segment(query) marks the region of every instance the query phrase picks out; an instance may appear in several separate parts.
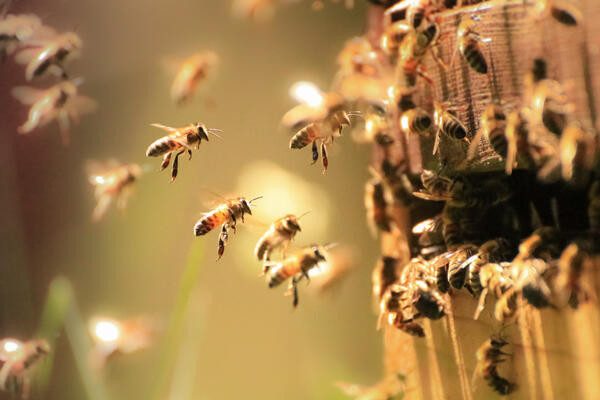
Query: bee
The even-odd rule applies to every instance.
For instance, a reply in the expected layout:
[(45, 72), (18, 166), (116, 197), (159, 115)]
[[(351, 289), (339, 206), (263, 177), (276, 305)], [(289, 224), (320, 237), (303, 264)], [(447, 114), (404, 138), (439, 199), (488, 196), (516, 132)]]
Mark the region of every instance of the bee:
[(512, 276), (515, 282), (514, 285), (515, 289), (522, 294), (523, 298), (531, 305), (536, 308), (555, 307), (550, 301), (551, 290), (545, 279), (545, 275), (550, 271), (549, 264), (542, 259), (536, 258), (529, 258), (524, 260), (514, 261), (511, 263)]
[[(439, 29), (437, 24), (433, 24), (422, 32), (418, 32), (412, 31), (404, 37), (400, 45), (399, 52), (399, 63), (397, 68), (398, 72), (404, 80), (404, 86), (410, 88), (415, 87), (417, 76), (420, 76), (430, 84), (434, 83), (427, 73), (422, 61), (428, 50), (435, 48), (439, 34)], [(435, 51), (432, 51), (432, 55), (436, 61), (444, 67), (445, 66)]]
[(375, 143), (379, 146), (385, 149), (394, 143), (394, 139), (390, 134), (390, 128), (388, 123), (386, 119), (379, 115), (373, 113), (368, 116), (365, 122), (364, 136), (364, 140)]
[(588, 194), (589, 203), (588, 206), (588, 216), (590, 228), (591, 233), (596, 235), (600, 234), (600, 180), (594, 180), (591, 185)]
[(405, 36), (412, 30), (411, 26), (403, 21), (398, 21), (389, 25), (385, 30), (381, 36), (380, 41), (380, 47), (388, 56), (392, 57), (396, 57), (398, 53), (400, 45)]
[[(495, 319), (501, 322), (505, 323), (513, 319), (518, 309), (518, 303), (517, 305), (518, 295), (518, 291), (512, 286), (508, 285), (505, 289), (506, 289), (500, 296), (495, 304), (494, 313)], [(482, 292), (482, 296), (480, 298), (480, 305), (477, 310), (483, 309), (485, 303), (481, 300), (486, 298), (485, 297)]]
[(97, 203), (92, 214), (93, 221), (99, 221), (103, 216), (112, 202), (116, 199), (117, 207), (121, 211), (125, 209), (128, 200), (131, 195), (134, 182), (138, 179), (142, 172), (140, 165), (134, 164), (122, 165), (114, 161), (110, 161), (106, 165), (102, 165), (95, 162), (88, 163), (89, 181), (95, 188), (95, 195)]
[(402, 113), (411, 109), (416, 108), (416, 104), (414, 103), (413, 98), (414, 89), (400, 86), (398, 85), (395, 85), (388, 87), (387, 94), (389, 99), (398, 109)]
[(467, 130), (457, 117), (450, 112), (439, 102), (434, 102), (434, 123), (437, 129), (433, 150), (434, 156), (437, 152), (439, 147), (440, 137), (442, 133), (454, 139), (463, 141), (467, 144), (471, 143), (467, 137)]
[(439, 293), (435, 286), (423, 280), (417, 280), (414, 282), (415, 288), (415, 294), (416, 298), (414, 302), (414, 305), (419, 314), (425, 317), (433, 320), (437, 320), (443, 317), (446, 311), (446, 303), (440, 292)]
[(27, 342), (7, 338), (0, 341), (0, 390), (15, 394), (24, 399), (29, 397), (30, 389), (30, 375), (35, 366), (50, 352), (50, 344), (45, 340), (31, 340)]
[(576, 123), (570, 123), (564, 130), (560, 139), (560, 155), (562, 175), (564, 180), (569, 181), (582, 177), (585, 173), (593, 168), (596, 150), (595, 137), (586, 130), (582, 129), (580, 125)]
[(568, 115), (573, 112), (573, 105), (567, 102), (567, 98), (562, 84), (555, 80), (545, 78), (539, 79), (535, 77), (536, 74), (535, 69), (540, 69), (540, 67), (534, 63), (534, 71), (527, 75), (525, 81), (525, 102), (527, 105), (524, 110), (531, 126), (542, 126), (550, 132), (556, 135), (560, 135), (563, 131), (567, 123)]
[(383, 181), (383, 180), (373, 168), (369, 168), (373, 177), (365, 184), (365, 197), (364, 201), (367, 212), (367, 222), (373, 235), (376, 235), (377, 229), (378, 229), (384, 232), (391, 232), (392, 228), (393, 222), (388, 213), (388, 205), (392, 203)]
[(26, 44), (35, 34), (41, 30), (42, 26), (41, 20), (36, 15), (30, 14), (32, 15), (9, 15), (0, 21), (0, 61), (4, 60), (6, 56), (12, 54), (18, 47)]
[(385, 15), (388, 17), (402, 10), (406, 10), (406, 19), (408, 23), (414, 30), (418, 30), (431, 13), (437, 10), (435, 2), (431, 0), (402, 0), (385, 10)]
[(476, 16), (471, 16), (470, 18), (462, 20), (457, 29), (457, 39), (458, 51), (463, 58), (465, 60), (472, 70), (480, 74), (487, 74), (488, 68), (486, 60), (480, 48), (480, 43), (488, 41), (488, 39), (481, 38), (479, 34), (475, 31), (475, 27), (479, 20)]
[(475, 373), (483, 378), (493, 390), (502, 395), (507, 395), (513, 392), (517, 389), (517, 385), (500, 376), (497, 370), (497, 365), (505, 361), (505, 357), (509, 355), (501, 350), (508, 344), (504, 339), (492, 337), (481, 345), (476, 352), (477, 365)]
[(12, 95), (23, 104), (31, 106), (28, 115), (28, 120), (18, 128), (19, 133), (25, 134), (29, 133), (35, 129), (45, 126), (54, 120), (58, 121), (63, 142), (65, 144), (69, 144), (69, 129), (71, 124), (71, 120), (78, 120), (80, 115), (93, 112), (96, 108), (96, 103), (92, 98), (78, 94), (78, 85), (82, 82), (79, 79), (63, 81), (47, 89), (37, 89), (30, 87), (16, 87), (12, 89)]
[(577, 309), (579, 305), (588, 301), (591, 298), (590, 291), (584, 289), (586, 282), (582, 277), (584, 270), (585, 261), (588, 256), (579, 244), (575, 243), (571, 243), (562, 253), (558, 263), (558, 274), (555, 279), (555, 286), (557, 289), (557, 293), (567, 300), (568, 305), (573, 309)]
[[(346, 42), (344, 47), (337, 57), (337, 63), (341, 74), (347, 76), (360, 75), (377, 78), (381, 75), (381, 69), (378, 58), (378, 54), (367, 38), (363, 36), (352, 38)], [(400, 26), (396, 28), (399, 31), (403, 30)]]
[(400, 121), (400, 125), (403, 131), (409, 134), (416, 134), (425, 137), (429, 137), (432, 124), (432, 120), (431, 115), (424, 110), (420, 108), (413, 108), (401, 114)]
[(472, 293), (475, 297), (479, 297), (483, 289), (480, 278), (480, 271), (483, 266), (490, 263), (500, 261), (507, 258), (510, 246), (507, 240), (502, 238), (490, 240), (481, 245), (477, 253), (465, 261), (465, 268), (468, 272), (468, 276), (467, 280)]
[(527, 123), (520, 112), (515, 111), (508, 114), (505, 132), (506, 148), (506, 155), (505, 159), (506, 165), (505, 170), (508, 175), (511, 175), (513, 169), (516, 165), (517, 161), (517, 155), (522, 154), (529, 155), (529, 145)]
[(388, 287), (381, 298), (380, 307), (380, 312), (378, 322), (378, 330), (382, 321), (387, 315), (387, 322), (398, 329), (410, 335), (418, 337), (424, 337), (425, 335), (423, 327), (419, 323), (414, 321), (414, 315), (409, 315), (412, 304), (406, 305), (407, 297), (407, 288), (399, 284), (395, 284)]
[[(292, 214), (288, 214), (274, 221), (269, 228), (259, 240), (256, 245), (255, 250), (255, 255), (259, 261), (270, 261), (270, 257), (272, 252), (281, 247), (283, 256), (285, 259), (287, 248), (297, 233), (301, 231), (299, 220), (304, 214), (298, 217)], [(263, 269), (263, 274), (267, 272), (268, 268)]]
[(560, 253), (560, 240), (559, 233), (555, 228), (549, 227), (541, 227), (535, 231), (519, 245), (519, 251), (514, 260), (518, 262), (532, 257), (541, 258), (548, 260), (558, 257)]
[(389, 287), (397, 281), (399, 277), (400, 267), (398, 258), (390, 256), (383, 256), (378, 261), (372, 273), (372, 280), (373, 294), (378, 301), (381, 301), (383, 295)]
[(540, 18), (548, 15), (555, 19), (558, 22), (566, 26), (572, 27), (573, 26), (577, 26), (583, 18), (581, 11), (573, 4), (559, 0), (536, 0), (534, 8)]
[(453, 288), (457, 289), (461, 289), (466, 282), (467, 272), (467, 266), (466, 261), (477, 253), (477, 246), (470, 244), (460, 245), (456, 250), (450, 252), (448, 255), (448, 281)]
[(413, 192), (414, 196), (425, 200), (442, 201), (450, 200), (450, 195), (452, 192), (455, 182), (451, 179), (429, 170), (424, 169), (421, 174), (421, 182), (424, 189), (417, 192)]
[(227, 200), (223, 203), (209, 212), (203, 215), (194, 226), (194, 232), (195, 236), (201, 236), (206, 234), (221, 224), (221, 231), (218, 240), (218, 254), (217, 261), (221, 258), (224, 252), (226, 243), (229, 236), (228, 232), (231, 228), (235, 234), (237, 221), (240, 218), (243, 224), (244, 220), (244, 214), (252, 215), (250, 205), (256, 200), (263, 197), (259, 196), (248, 201), (243, 197), (236, 198)]
[(479, 144), (484, 136), (495, 151), (504, 158), (507, 156), (508, 144), (505, 134), (507, 119), (501, 106), (498, 104), (493, 103), (486, 106), (482, 114), (481, 119), (480, 128), (471, 142), (468, 152), (468, 159), (472, 159)]
[(16, 62), (20, 64), (26, 64), (25, 76), (27, 81), (40, 77), (46, 73), (50, 73), (64, 79), (69, 79), (64, 66), (70, 60), (79, 57), (83, 44), (79, 36), (73, 32), (68, 32), (63, 34), (56, 34), (42, 45), (38, 47), (30, 48), (20, 51), (15, 58)]
[[(442, 232), (443, 223), (441, 213), (435, 217), (424, 220), (414, 226), (412, 230), (413, 235), (418, 235), (418, 247), (420, 256), (426, 259), (438, 256), (441, 253), (445, 251), (445, 244)], [(444, 293), (448, 291), (448, 287), (444, 290), (444, 282), (441, 287), (438, 280), (438, 289)], [(444, 277), (447, 284), (447, 280), (444, 273)]]
[(146, 157), (152, 157), (163, 156), (163, 160), (160, 169), (161, 171), (168, 167), (173, 153), (176, 152), (172, 167), (171, 182), (173, 182), (177, 176), (178, 172), (178, 157), (183, 153), (187, 151), (190, 161), (192, 157), (192, 147), (195, 143), (198, 150), (202, 140), (208, 141), (208, 133), (218, 136), (217, 132), (222, 132), (221, 130), (213, 128), (207, 128), (204, 124), (200, 123), (191, 124), (184, 127), (174, 128), (156, 123), (150, 125), (170, 132), (169, 134), (160, 138), (151, 143), (146, 152)]
[(298, 298), (297, 284), (303, 277), (310, 281), (309, 271), (314, 268), (318, 268), (320, 263), (327, 262), (326, 253), (326, 248), (322, 246), (312, 245), (299, 250), (284, 260), (270, 265), (267, 280), (269, 288), (273, 288), (279, 285), (290, 277), (293, 278), (287, 290), (293, 294), (293, 308), (297, 307), (299, 299)]
[(218, 63), (218, 57), (216, 53), (212, 51), (204, 51), (206, 52), (197, 53), (185, 60), (178, 71), (171, 87), (171, 97), (174, 103), (179, 106), (188, 102), (194, 94), (198, 85), (201, 81), (205, 80)]

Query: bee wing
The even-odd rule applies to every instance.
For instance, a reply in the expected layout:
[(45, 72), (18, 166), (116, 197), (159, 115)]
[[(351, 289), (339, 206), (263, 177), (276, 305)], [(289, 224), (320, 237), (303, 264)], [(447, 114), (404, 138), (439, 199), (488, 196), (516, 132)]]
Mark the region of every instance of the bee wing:
[(80, 115), (88, 114), (94, 112), (97, 108), (97, 102), (93, 99), (87, 96), (80, 95), (76, 95), (71, 97), (68, 103), (67, 108), (68, 114), (69, 112), (69, 117), (77, 121)]
[(30, 105), (34, 104), (42, 97), (43, 97), (46, 91), (44, 90), (34, 88), (32, 87), (20, 86), (12, 89), (11, 94), (19, 101), (25, 105)]
[(173, 133), (179, 131), (175, 128), (171, 127), (158, 123), (151, 123), (150, 125), (154, 127), (162, 129)]
[(29, 63), (38, 56), (41, 50), (41, 47), (35, 47), (31, 48), (27, 48), (18, 52), (15, 56), (15, 62), (19, 64), (23, 64), (24, 65)]
[(326, 112), (324, 108), (316, 107), (312, 107), (308, 105), (304, 104), (299, 104), (284, 114), (282, 120), (282, 124), (287, 128), (292, 129), (296, 129), (302, 126), (312, 122), (318, 122), (326, 117)]
[(44, 25), (38, 24), (32, 20), (32, 23), (36, 24), (37, 27), (31, 36), (25, 42), (26, 45), (29, 46), (41, 47), (48, 43), (48, 41), (57, 36), (59, 34), (52, 28)]
[(112, 203), (113, 197), (112, 195), (102, 195), (98, 200), (98, 202), (92, 213), (92, 219), (94, 222), (98, 222), (103, 216), (106, 212), (111, 203)]
[(435, 201), (446, 201), (450, 200), (450, 196), (447, 196), (435, 195), (427, 192), (421, 191), (417, 192), (413, 192), (412, 194), (416, 197), (426, 200)]

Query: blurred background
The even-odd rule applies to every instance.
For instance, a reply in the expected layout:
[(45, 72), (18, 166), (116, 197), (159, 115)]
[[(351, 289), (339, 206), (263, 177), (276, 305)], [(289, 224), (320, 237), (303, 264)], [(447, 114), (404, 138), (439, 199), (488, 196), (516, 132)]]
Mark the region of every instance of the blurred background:
[[(308, 80), (327, 90), (335, 72), (335, 57), (347, 39), (364, 32), (365, 2), (358, 2), (352, 10), (326, 0), (322, 11), (312, 11), (310, 0), (279, 6), (270, 20), (256, 21), (233, 17), (231, 0), (104, 0), (22, 0), (15, 3), (10, 13), (34, 13), (60, 32), (75, 30), (84, 42), (83, 56), (67, 67), (72, 75), (86, 78), (80, 91), (98, 101), (99, 109), (72, 129), (71, 144), (63, 147), (55, 122), (27, 136), (17, 134), (16, 128), (26, 120), (28, 110), (9, 95), (12, 87), (25, 84), (23, 69), (10, 60), (0, 65), (0, 185), (0, 266), (0, 337), (34, 338), (52, 278), (63, 275), (71, 282), (82, 319), (103, 315), (119, 319), (144, 314), (157, 318), (164, 327), (152, 349), (111, 359), (101, 376), (110, 399), (149, 398), (167, 352), (174, 349), (164, 339), (188, 258), (200, 274), (192, 289), (174, 369), (162, 398), (178, 399), (326, 399), (345, 398), (332, 383), (339, 381), (373, 384), (381, 377), (381, 340), (376, 331), (371, 296), (370, 271), (377, 258), (377, 243), (369, 234), (364, 217), (363, 186), (368, 174), (369, 147), (353, 143), (348, 133), (331, 150), (328, 174), (322, 176), (320, 164), (311, 166), (310, 150), (292, 151), (287, 148), (290, 134), (280, 127), (280, 117), (295, 104), (287, 90), (297, 80)], [(347, 280), (322, 296), (304, 282), (300, 286), (300, 306), (293, 312), (290, 297), (284, 297), (285, 287), (270, 290), (258, 275), (262, 266), (253, 258), (254, 245), (272, 220), (287, 213), (300, 214), (309, 210), (294, 245), (335, 242), (354, 247), (355, 268)], [(111, 159), (148, 165), (150, 171), (141, 178), (124, 214), (111, 208), (100, 223), (90, 221), (95, 199), (84, 169), (86, 161)], [(190, 162), (182, 156), (177, 181), (171, 185), (169, 169), (158, 174), (160, 160), (143, 156), (148, 145), (164, 133), (148, 124), (155, 122), (178, 127), (197, 121), (224, 131), (222, 138), (203, 143)], [(218, 200), (211, 192), (226, 195), (265, 196), (256, 202), (256, 213), (231, 237), (222, 260), (216, 263), (217, 231), (197, 239), (191, 232), (196, 220)], [(207, 48), (216, 51), (221, 59), (214, 78), (187, 107), (176, 108), (168, 95), (174, 74), (166, 65)], [(46, 392), (34, 391), (34, 397), (49, 399), (83, 399), (87, 397), (72, 349), (63, 330), (56, 338), (54, 365)], [(45, 80), (33, 86), (48, 87), (54, 80)]]

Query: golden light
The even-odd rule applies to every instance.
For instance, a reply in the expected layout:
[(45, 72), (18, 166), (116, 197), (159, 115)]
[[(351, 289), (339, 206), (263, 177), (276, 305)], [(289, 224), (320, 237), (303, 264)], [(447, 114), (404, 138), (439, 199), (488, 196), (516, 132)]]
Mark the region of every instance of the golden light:
[(105, 319), (98, 319), (92, 322), (92, 330), (94, 337), (98, 339), (101, 342), (107, 343), (111, 343), (115, 342), (120, 339), (121, 334), (121, 330), (120, 326), (116, 321)]
[(321, 90), (314, 84), (310, 82), (305, 81), (301, 81), (294, 84), (290, 89), (290, 96), (299, 102), (304, 103), (312, 107), (316, 107), (320, 106), (323, 102), (323, 98)]
[(401, 129), (405, 132), (410, 132), (409, 120), (407, 115), (403, 115), (400, 120)]
[(434, 219), (428, 219), (419, 223), (413, 227), (412, 232), (414, 234), (419, 234), (432, 229), (435, 224), (435, 223)]
[(94, 179), (95, 182), (99, 184), (104, 184), (105, 182), (105, 180), (103, 176), (95, 176)]
[(21, 345), (20, 343), (14, 340), (9, 339), (4, 341), (3, 346), (3, 350), (8, 353), (12, 353), (17, 351), (20, 349)]

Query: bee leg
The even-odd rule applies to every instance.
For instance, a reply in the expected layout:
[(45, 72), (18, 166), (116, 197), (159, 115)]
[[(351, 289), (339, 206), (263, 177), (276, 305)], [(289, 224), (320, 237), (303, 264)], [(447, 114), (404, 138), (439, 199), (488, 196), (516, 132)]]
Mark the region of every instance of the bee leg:
[[(235, 235), (236, 232), (236, 227), (237, 221), (235, 216), (230, 210), (230, 216), (232, 221), (231, 226), (232, 229)], [(243, 211), (242, 213), (242, 223), (243, 221)]]
[(326, 147), (325, 143), (323, 142), (321, 145), (321, 151), (323, 167), (324, 167), (323, 174), (325, 173), (328, 167), (328, 161)]
[(168, 152), (163, 158), (163, 160), (161, 164), (160, 171), (164, 170), (170, 163), (172, 152)]
[(297, 288), (297, 284), (298, 280), (297, 281), (296, 277), (293, 277), (290, 286), (291, 291), (292, 289), (293, 299), (293, 307), (296, 308), (299, 302), (298, 292)]
[(313, 163), (312, 161), (311, 165), (317, 162), (319, 157), (318, 148), (316, 141), (313, 141), (312, 148), (312, 157)]
[(228, 233), (226, 224), (222, 224), (222, 229), (219, 235), (218, 244), (218, 256), (217, 261), (221, 258), (224, 253), (226, 243), (228, 239)]
[(188, 159), (191, 160), (192, 158), (192, 152), (190, 148), (188, 148), (187, 151), (189, 156)]
[(172, 172), (171, 182), (173, 182), (177, 176), (178, 172), (178, 157), (186, 150), (180, 150), (176, 155), (174, 159), (173, 165)]

